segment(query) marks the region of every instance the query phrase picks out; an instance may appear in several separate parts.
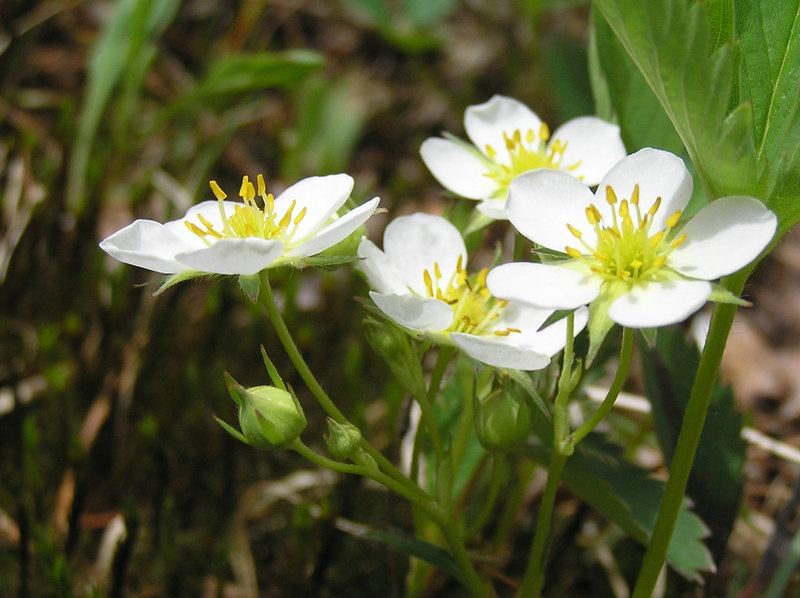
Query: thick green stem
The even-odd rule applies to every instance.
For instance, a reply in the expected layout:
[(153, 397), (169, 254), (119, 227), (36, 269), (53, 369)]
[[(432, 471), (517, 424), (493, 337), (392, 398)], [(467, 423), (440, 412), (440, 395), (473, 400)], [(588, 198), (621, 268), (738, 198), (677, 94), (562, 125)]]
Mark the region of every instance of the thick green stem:
[(438, 395), (440, 386), (447, 368), (455, 350), (451, 347), (441, 346), (438, 350), (437, 360), (432, 373), (426, 395), (418, 395), (414, 397), (417, 402), (420, 406), (422, 414), (422, 419), (430, 435), (436, 457), (437, 465), (442, 462), (444, 455), (444, 447), (439, 429), (433, 411), (433, 404)]
[[(664, 562), (681, 505), (710, 402), (723, 352), (737, 307), (730, 304), (717, 304), (714, 309), (704, 349), (698, 367), (678, 439), (658, 517), (639, 574), (632, 598), (650, 598)], [(723, 282), (724, 286), (736, 295), (740, 294), (752, 267), (726, 278)]]

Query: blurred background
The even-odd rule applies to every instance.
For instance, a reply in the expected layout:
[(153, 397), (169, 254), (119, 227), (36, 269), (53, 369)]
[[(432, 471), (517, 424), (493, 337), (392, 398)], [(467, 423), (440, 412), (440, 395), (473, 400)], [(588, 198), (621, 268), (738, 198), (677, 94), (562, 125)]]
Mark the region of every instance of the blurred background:
[[(502, 93), (531, 106), (553, 129), (571, 117), (595, 112), (587, 69), (591, 8), (580, 0), (117, 0), (2, 0), (0, 12), (0, 596), (401, 596), (408, 563), (403, 555), (339, 529), (344, 519), (383, 529), (410, 530), (410, 513), (405, 502), (356, 479), (330, 477), (289, 452), (258, 452), (228, 437), (211, 416), (234, 421), (235, 409), (224, 387), (223, 370), (247, 386), (268, 383), (259, 349), (262, 344), (304, 404), (310, 425), (303, 439), (321, 447), (325, 418), (309, 399), (259, 308), (245, 300), (234, 278), (182, 283), (154, 299), (158, 275), (110, 260), (96, 245), (101, 239), (136, 218), (174, 219), (198, 201), (210, 199), (209, 178), (235, 197), (242, 176), (263, 173), (273, 194), (305, 176), (346, 172), (355, 177), (355, 202), (379, 195), (387, 212), (370, 220), (369, 235), (376, 240), (389, 217), (419, 210), (441, 213), (453, 204), (419, 159), (420, 142), (445, 130), (463, 138), (463, 109)], [(291, 330), (313, 370), (340, 406), (388, 456), (396, 456), (406, 400), (367, 345), (361, 328), (365, 283), (348, 270), (278, 273), (274, 280)], [(760, 269), (747, 293), (758, 305), (739, 320), (725, 368), (749, 421), (790, 445), (800, 440), (800, 354), (797, 350), (800, 246), (788, 239)], [(769, 547), (776, 519), (792, 496), (797, 464), (751, 444), (747, 456), (744, 501), (747, 518), (735, 531), (718, 587), (742, 588)], [(618, 555), (636, 551), (618, 533), (593, 546), (582, 530), (599, 517), (566, 495), (554, 561), (560, 565), (569, 596), (621, 596), (607, 580), (636, 572), (608, 568), (600, 556), (610, 541)], [(653, 434), (641, 417), (634, 435), (654, 472), (663, 466), (646, 440)], [(484, 232), (487, 245), (506, 234), (505, 223), (497, 223)], [(461, 591), (444, 578), (432, 594), (457, 597)], [(518, 521), (520, 538), (530, 538), (530, 517)]]

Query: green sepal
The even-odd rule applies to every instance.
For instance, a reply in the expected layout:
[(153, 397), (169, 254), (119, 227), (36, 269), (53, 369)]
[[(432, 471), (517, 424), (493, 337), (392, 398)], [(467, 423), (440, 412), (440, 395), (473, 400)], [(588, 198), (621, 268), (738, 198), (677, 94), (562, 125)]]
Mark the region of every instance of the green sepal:
[(603, 341), (614, 325), (614, 323), (608, 315), (608, 311), (611, 304), (618, 298), (618, 294), (610, 293), (605, 288), (596, 299), (589, 305), (589, 317), (587, 327), (589, 331), (590, 344), (585, 363), (586, 367), (590, 366), (596, 356), (599, 349)]
[(547, 328), (561, 320), (565, 318), (576, 311), (575, 309), (568, 309), (564, 310), (557, 310), (552, 313), (537, 330), (537, 333)]
[(289, 390), (282, 379), (273, 363), (272, 363), (267, 354), (264, 346), (262, 344), (261, 349), (262, 358), (270, 378), (273, 384), (280, 389), (288, 391)]
[(215, 276), (214, 274), (193, 270), (182, 271), (160, 279), (161, 284), (157, 290), (151, 295), (156, 298), (169, 288), (181, 282), (198, 278), (209, 277)]
[(288, 260), (284, 263), (296, 269), (302, 269), (310, 267), (315, 267), (332, 270), (344, 265), (359, 261), (360, 257), (349, 255), (329, 255), (319, 254), (298, 259)]
[(482, 229), (496, 220), (474, 208), (464, 233), (466, 235)]
[(657, 339), (658, 328), (643, 328), (639, 330), (643, 339), (649, 348), (651, 349), (655, 347)]
[[(368, 342), (375, 352), (385, 360), (398, 382), (413, 396), (424, 396), (427, 391), (420, 360), (420, 356), (415, 351), (407, 332), (391, 321), (387, 321), (382, 317), (366, 317), (363, 322), (365, 335)], [(365, 305), (369, 311), (379, 315), (376, 310), (369, 305)]]
[(239, 286), (248, 298), (255, 303), (258, 299), (260, 288), (260, 278), (259, 274), (255, 274), (251, 275), (239, 275), (238, 278)]
[(711, 294), (709, 296), (708, 300), (714, 302), (732, 304), (742, 307), (748, 307), (752, 305), (751, 303), (737, 296), (721, 285), (713, 282)]
[(251, 445), (247, 438), (237, 430), (218, 417), (214, 416), (214, 418), (219, 425), (229, 434), (235, 439), (240, 441), (245, 444)]

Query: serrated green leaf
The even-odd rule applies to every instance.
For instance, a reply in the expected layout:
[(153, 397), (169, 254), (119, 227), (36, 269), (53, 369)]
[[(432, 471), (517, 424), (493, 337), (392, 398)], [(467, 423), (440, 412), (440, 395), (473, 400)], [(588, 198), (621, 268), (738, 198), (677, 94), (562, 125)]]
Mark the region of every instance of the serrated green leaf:
[[(573, 455), (567, 460), (562, 476), (562, 483), (582, 499), (640, 543), (647, 544), (658, 513), (665, 484), (650, 477), (648, 472), (622, 458), (622, 449), (594, 434), (590, 434), (580, 444)], [(681, 508), (667, 554), (668, 563), (678, 572), (688, 579), (698, 582), (702, 581), (702, 573), (715, 570), (713, 560), (702, 539), (708, 535), (708, 530), (701, 519), (690, 511), (685, 501)], [(549, 448), (538, 444), (530, 444), (528, 448), (532, 457), (544, 465), (549, 461)]]
[(751, 125), (746, 108), (738, 110), (729, 118), (728, 111), (734, 80), (734, 53), (729, 44), (717, 45), (721, 24), (713, 30), (704, 8), (699, 4), (691, 3), (688, 7), (685, 0), (596, 0), (595, 5), (606, 20), (655, 94), (682, 140), (708, 196), (712, 198), (735, 194), (748, 193), (757, 196), (764, 196), (764, 179), (758, 167)]

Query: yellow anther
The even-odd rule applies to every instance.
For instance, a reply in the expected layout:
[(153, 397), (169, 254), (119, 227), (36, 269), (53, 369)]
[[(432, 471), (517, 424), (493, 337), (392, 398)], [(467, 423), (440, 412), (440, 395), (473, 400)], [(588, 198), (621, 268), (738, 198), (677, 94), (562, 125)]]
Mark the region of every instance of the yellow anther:
[(640, 269), (643, 265), (643, 261), (637, 259), (630, 262), (630, 266), (635, 270), (636, 270)]
[(532, 129), (528, 129), (525, 139), (528, 144), (532, 144), (533, 143), (535, 139), (535, 135)]
[(218, 200), (224, 200), (227, 196), (217, 183), (216, 181), (212, 180), (209, 183), (209, 184), (213, 193)]
[(258, 173), (257, 178), (258, 192), (258, 196), (262, 196), (264, 195), (266, 191), (266, 187), (263, 175)]
[(521, 145), (521, 134), (520, 129), (515, 129), (514, 133), (513, 134), (512, 139), (515, 145), (517, 146)]
[(658, 210), (661, 204), (662, 198), (658, 196), (654, 203), (648, 211), (648, 215), (649, 213), (653, 217)]
[(240, 188), (239, 195), (246, 200), (252, 200), (255, 196), (255, 189), (246, 174), (243, 178), (241, 187)]
[(682, 214), (682, 213), (679, 209), (669, 217), (666, 222), (666, 226), (671, 229), (677, 224)]
[(505, 337), (510, 335), (510, 331), (506, 330), (497, 330), (492, 334), (499, 336)]
[(497, 152), (496, 151), (491, 145), (487, 144), (486, 144), (485, 148), (486, 152), (486, 154), (489, 158), (493, 160), (496, 156)]
[(270, 192), (266, 197), (265, 205), (270, 216), (271, 218), (274, 211), (274, 197)]
[(460, 286), (464, 286), (467, 282), (467, 271), (462, 269), (457, 271), (456, 281), (459, 287)]
[(639, 202), (639, 196), (640, 192), (639, 188), (639, 184), (637, 183), (634, 187), (630, 200), (630, 203), (635, 206), (638, 206)]
[(442, 276), (440, 268), (438, 262), (434, 262), (434, 274), (437, 280), (442, 278)]
[(436, 292), (436, 298), (439, 300), (444, 300), (444, 297), (441, 289), (437, 287)]
[(567, 222), (567, 227), (571, 234), (577, 238), (580, 239), (582, 238), (582, 233), (574, 227), (568, 223)]
[(521, 333), (521, 330), (519, 329), (509, 327), (506, 330), (511, 333)]
[(623, 219), (628, 218), (630, 214), (627, 200), (622, 200), (618, 209), (618, 213)]
[(506, 147), (509, 151), (513, 150), (515, 146), (513, 141), (504, 131), (503, 135)]
[(426, 268), (423, 272), (423, 278), (426, 289), (428, 296), (433, 297), (434, 294), (433, 289), (432, 279), (429, 272)]
[(565, 246), (565, 251), (568, 255), (574, 259), (580, 259), (582, 255), (580, 251), (574, 248), (567, 246), (566, 248)]
[(296, 205), (296, 200), (293, 200), (291, 204), (279, 223), (279, 228), (285, 230), (292, 221), (292, 213)]
[(667, 257), (666, 256), (662, 256), (653, 261), (653, 267), (655, 268), (659, 268), (665, 264), (667, 259)]
[(461, 272), (463, 269), (463, 255), (459, 254), (457, 258), (456, 268), (456, 272)]
[(654, 248), (661, 243), (665, 235), (663, 231), (654, 235), (649, 239), (648, 243), (651, 248)]
[(601, 215), (597, 209), (594, 205), (590, 205), (585, 211), (588, 222), (592, 225), (598, 224), (601, 220)]
[(542, 122), (539, 129), (539, 137), (541, 140), (546, 142), (550, 137), (550, 133), (549, 128), (546, 123)]
[(296, 226), (302, 221), (305, 216), (307, 212), (307, 207), (303, 207), (302, 209), (292, 222)]
[(686, 241), (688, 234), (686, 232), (679, 237), (674, 240), (670, 243), (670, 247), (675, 248), (676, 248)]
[(490, 291), (484, 286), (479, 288), (481, 289), (478, 292), (479, 296), (484, 299), (488, 299), (491, 295)]
[(629, 271), (625, 270), (621, 270), (618, 274), (624, 278), (629, 278), (631, 277), (631, 273)]
[(478, 274), (476, 280), (477, 284), (482, 287), (486, 287), (486, 280), (488, 272), (488, 268), (483, 268)]
[(606, 194), (606, 202), (613, 206), (617, 201), (617, 197), (612, 187), (607, 184), (605, 188)]
[[(582, 163), (582, 160), (580, 160), (571, 165), (567, 166), (567, 170), (572, 171), (573, 171), (579, 168)], [(580, 176), (579, 178), (578, 176), (578, 180), (582, 180), (584, 176)]]

